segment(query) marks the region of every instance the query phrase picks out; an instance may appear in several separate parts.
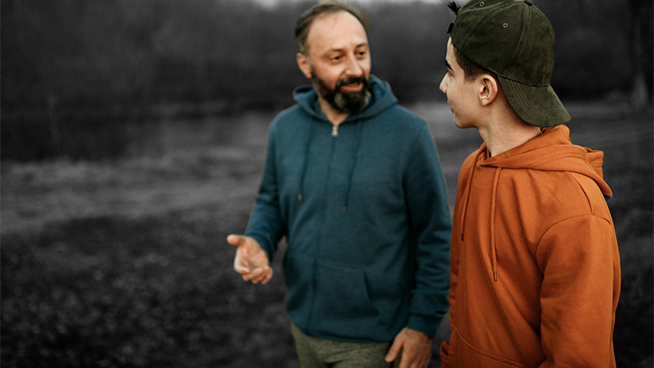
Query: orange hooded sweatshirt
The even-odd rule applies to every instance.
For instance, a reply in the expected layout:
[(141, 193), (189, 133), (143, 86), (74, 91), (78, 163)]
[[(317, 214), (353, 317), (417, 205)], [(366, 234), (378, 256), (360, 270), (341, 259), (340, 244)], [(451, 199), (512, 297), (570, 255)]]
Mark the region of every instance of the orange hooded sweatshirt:
[(567, 126), (544, 129), (542, 134), (520, 146), (491, 158), (485, 144), (466, 159), (459, 174), (451, 249), (451, 280), (450, 299), (452, 337), (441, 345), (442, 367), (491, 368), (506, 367), (614, 367), (613, 330), (620, 288), (619, 252), (612, 219), (605, 199), (613, 193), (603, 180), (601, 170), (603, 153), (571, 144)]

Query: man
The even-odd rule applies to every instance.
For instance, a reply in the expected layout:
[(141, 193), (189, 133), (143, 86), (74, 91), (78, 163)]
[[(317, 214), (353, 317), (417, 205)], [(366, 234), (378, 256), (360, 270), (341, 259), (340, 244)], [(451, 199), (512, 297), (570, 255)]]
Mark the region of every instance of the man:
[(441, 345), (442, 367), (615, 367), (612, 335), (620, 287), (619, 253), (613, 224), (605, 198), (611, 196), (611, 190), (601, 177), (602, 153), (570, 144), (568, 127), (562, 125), (571, 118), (549, 84), (554, 62), (553, 51), (554, 34), (548, 19), (529, 0), (472, 0), (462, 8), (450, 4), (458, 12), (449, 32), (446, 59), (448, 71), (440, 85), (452, 108), (456, 125), (461, 128), (476, 128), (485, 143), (466, 159), (460, 172), (453, 218), (450, 297), (452, 337)]
[(296, 63), (313, 86), (298, 89), (295, 94), (296, 105), (278, 115), (270, 126), (266, 161), (261, 187), (245, 236), (231, 235), (226, 240), (237, 247), (234, 267), (246, 281), (266, 283), (273, 274), (269, 264), (281, 238), (285, 236), (288, 246), (284, 261), (287, 290), (287, 310), (292, 322), (291, 328), (302, 367), (390, 367), (426, 367), (431, 357), (432, 338), (448, 308), (450, 215), (447, 206), (446, 188), (434, 142), (423, 120), (398, 105), (388, 85), (370, 74), (370, 53), (365, 27), (369, 20), (363, 11), (340, 2), (324, 2), (310, 11), (296, 23), (296, 40), (300, 48)]

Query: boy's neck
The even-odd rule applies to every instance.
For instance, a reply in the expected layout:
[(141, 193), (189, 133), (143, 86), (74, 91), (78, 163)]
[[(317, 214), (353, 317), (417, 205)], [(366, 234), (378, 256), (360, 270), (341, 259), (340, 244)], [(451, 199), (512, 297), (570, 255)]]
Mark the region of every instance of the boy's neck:
[(542, 133), (541, 128), (530, 125), (522, 120), (513, 111), (509, 114), (504, 114), (491, 119), (490, 123), (484, 128), (479, 130), (480, 135), (484, 141), (489, 151), (491, 156), (496, 156), (508, 151), (525, 143)]

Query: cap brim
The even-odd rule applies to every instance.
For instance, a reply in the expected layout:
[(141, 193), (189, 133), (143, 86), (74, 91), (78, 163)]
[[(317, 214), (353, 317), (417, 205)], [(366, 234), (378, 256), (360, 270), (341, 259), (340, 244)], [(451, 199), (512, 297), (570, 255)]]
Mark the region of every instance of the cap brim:
[(534, 87), (523, 84), (498, 76), (499, 81), (503, 91), (509, 103), (518, 115), (526, 122), (531, 125), (542, 127), (550, 127), (559, 125), (567, 122), (572, 119), (551, 86)]

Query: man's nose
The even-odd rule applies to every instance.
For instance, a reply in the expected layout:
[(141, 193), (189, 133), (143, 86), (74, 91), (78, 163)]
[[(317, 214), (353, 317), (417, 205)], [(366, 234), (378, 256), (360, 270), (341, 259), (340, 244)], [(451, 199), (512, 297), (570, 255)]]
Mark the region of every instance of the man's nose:
[(361, 66), (361, 61), (356, 58), (355, 56), (352, 56), (348, 58), (348, 63), (346, 72), (348, 76), (353, 76), (357, 77), (362, 75), (363, 74), (363, 70)]

